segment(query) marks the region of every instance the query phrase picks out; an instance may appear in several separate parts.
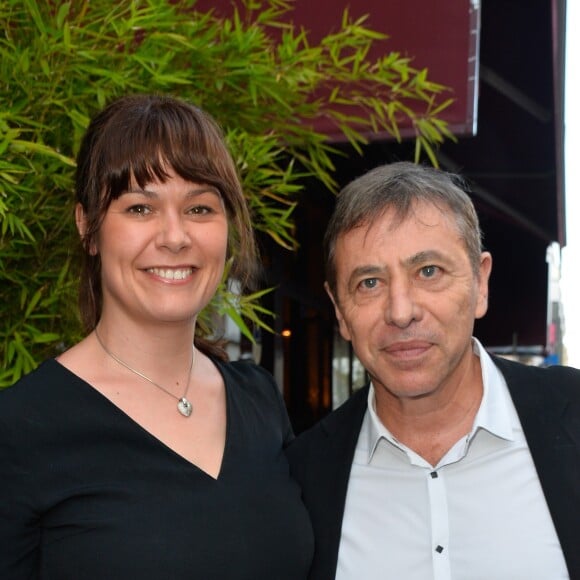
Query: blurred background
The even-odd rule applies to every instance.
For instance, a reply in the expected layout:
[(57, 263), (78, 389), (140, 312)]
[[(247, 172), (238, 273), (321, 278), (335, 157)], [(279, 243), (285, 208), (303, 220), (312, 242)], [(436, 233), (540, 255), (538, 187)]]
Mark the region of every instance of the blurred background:
[(377, 165), (398, 160), (421, 160), (464, 175), (480, 217), (486, 247), (494, 256), (488, 314), (476, 323), (475, 334), (491, 352), (533, 365), (569, 364), (580, 367), (580, 282), (576, 271), (580, 261), (578, 176), (579, 124), (576, 104), (580, 101), (575, 60), (580, 50), (574, 27), (580, 23), (578, 3), (561, 0), (306, 0), (145, 0), (133, 3), (111, 3), (107, 0), (56, 2), (10, 0), (0, 4), (0, 100), (0, 362), (0, 388), (9, 385), (46, 358), (61, 352), (80, 337), (76, 298), (76, 235), (71, 218), (74, 159), (80, 138), (92, 114), (114, 96), (131, 92), (168, 92), (199, 104), (219, 121), (238, 164), (265, 265), (264, 293), (239, 301), (235, 280), (222, 286), (214, 307), (201, 322), (209, 330), (225, 331), (231, 358), (252, 358), (273, 373), (283, 392), (296, 432), (304, 429), (338, 405), (367, 381), (362, 368), (337, 331), (334, 313), (324, 290), (322, 236), (339, 188)]

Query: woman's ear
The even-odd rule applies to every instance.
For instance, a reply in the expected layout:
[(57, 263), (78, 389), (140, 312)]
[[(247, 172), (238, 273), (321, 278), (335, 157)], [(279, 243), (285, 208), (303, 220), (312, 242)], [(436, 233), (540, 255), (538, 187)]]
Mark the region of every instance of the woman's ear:
[(86, 216), (83, 208), (81, 204), (77, 203), (75, 207), (75, 219), (77, 230), (81, 238), (84, 238), (87, 229)]
[(88, 229), (87, 218), (83, 208), (81, 204), (77, 203), (75, 207), (75, 219), (77, 230), (80, 236), (84, 246), (88, 251), (91, 256), (97, 255), (97, 249), (95, 244), (92, 240), (89, 244), (86, 244), (86, 233)]

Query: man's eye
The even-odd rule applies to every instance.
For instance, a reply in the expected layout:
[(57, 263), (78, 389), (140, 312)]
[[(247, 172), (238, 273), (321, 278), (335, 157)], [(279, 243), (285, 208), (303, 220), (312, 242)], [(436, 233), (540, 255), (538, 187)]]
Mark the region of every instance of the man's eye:
[(378, 283), (378, 279), (376, 278), (370, 278), (366, 279), (361, 282), (361, 286), (365, 289), (372, 289), (376, 287)]
[(421, 269), (421, 275), (426, 278), (430, 278), (436, 275), (436, 274), (439, 270), (438, 266), (430, 265), (422, 268)]

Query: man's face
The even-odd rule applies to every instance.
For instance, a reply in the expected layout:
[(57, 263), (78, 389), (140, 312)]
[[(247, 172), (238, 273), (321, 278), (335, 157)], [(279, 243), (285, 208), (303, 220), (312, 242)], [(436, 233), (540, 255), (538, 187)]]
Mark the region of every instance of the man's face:
[(485, 251), (481, 256), (478, 275), (474, 273), (453, 217), (432, 204), (420, 202), (403, 222), (394, 225), (393, 214), (390, 210), (370, 224), (363, 225), (339, 237), (336, 246), (337, 296), (331, 295), (342, 336), (352, 342), (355, 352), (370, 375), (377, 391), (377, 401), (382, 398), (412, 399), (424, 397), (443, 390), (456, 388), (467, 371), (472, 357), (471, 342), (474, 320), (483, 316), (487, 309), (488, 280), (491, 269), (491, 255)]

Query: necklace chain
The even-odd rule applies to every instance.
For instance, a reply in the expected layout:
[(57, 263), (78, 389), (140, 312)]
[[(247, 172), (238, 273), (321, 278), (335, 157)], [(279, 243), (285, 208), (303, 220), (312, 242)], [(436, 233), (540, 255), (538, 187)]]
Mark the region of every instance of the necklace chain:
[(187, 377), (186, 388), (181, 398), (177, 396), (167, 389), (132, 367), (114, 354), (105, 346), (98, 332), (96, 326), (94, 330), (98, 342), (106, 354), (112, 358), (117, 363), (133, 373), (166, 393), (178, 401), (177, 408), (180, 414), (188, 418), (192, 413), (192, 407), (191, 402), (187, 399), (187, 395), (191, 381), (191, 375), (194, 365), (196, 357), (196, 350), (193, 346), (192, 353), (192, 357)]

